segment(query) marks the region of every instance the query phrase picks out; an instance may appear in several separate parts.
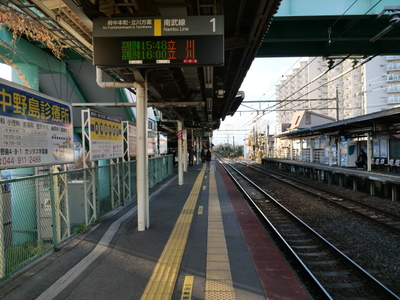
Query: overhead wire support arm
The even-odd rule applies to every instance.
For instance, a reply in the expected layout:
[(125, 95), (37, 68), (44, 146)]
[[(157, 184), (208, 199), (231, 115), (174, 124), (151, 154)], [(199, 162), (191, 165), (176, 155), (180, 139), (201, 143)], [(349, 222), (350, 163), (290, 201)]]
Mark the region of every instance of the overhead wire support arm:
[(332, 100), (336, 100), (336, 98), (322, 98), (320, 99), (294, 99), (292, 100), (288, 99), (266, 100), (259, 100), (251, 101), (253, 100), (245, 101), (241, 102), (244, 103), (259, 103), (276, 102), (281, 102), (288, 101), (292, 102), (294, 101), (298, 102), (303, 101), (319, 101)]

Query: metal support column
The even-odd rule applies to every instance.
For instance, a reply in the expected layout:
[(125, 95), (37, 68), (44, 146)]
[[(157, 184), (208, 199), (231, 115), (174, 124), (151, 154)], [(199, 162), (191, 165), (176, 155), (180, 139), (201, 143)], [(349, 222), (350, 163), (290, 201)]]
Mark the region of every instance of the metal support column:
[(178, 181), (179, 185), (183, 185), (184, 181), (183, 176), (183, 171), (182, 152), (182, 143), (183, 139), (182, 128), (182, 123), (181, 121), (177, 121), (178, 135)]
[(396, 184), (392, 184), (392, 201), (397, 201), (397, 186)]
[(147, 98), (144, 89), (141, 85), (137, 84), (136, 88), (137, 104), (137, 116), (136, 114), (137, 122), (137, 204), (138, 226), (138, 231), (143, 231), (149, 227), (148, 208), (148, 179), (147, 162), (148, 158), (147, 151)]
[(182, 154), (183, 160), (184, 172), (187, 172), (188, 162), (188, 134), (186, 129), (184, 130), (183, 131), (183, 143), (182, 148), (183, 146), (182, 152), (183, 150), (183, 156)]
[(131, 177), (130, 168), (131, 164), (130, 163), (129, 142), (130, 138), (130, 126), (128, 121), (124, 121), (123, 123), (122, 121), (123, 141), (123, 156), (122, 161), (123, 159), (122, 166), (123, 164), (122, 179), (123, 183), (122, 184), (122, 190), (123, 204), (128, 203), (132, 196), (130, 175)]
[(354, 177), (353, 180), (353, 191), (357, 191), (357, 178)]
[[(134, 82), (107, 82), (103, 81), (103, 73), (100, 68), (96, 68), (96, 81), (99, 86), (103, 88), (136, 88), (136, 103), (137, 113), (136, 117), (137, 127), (137, 199), (138, 231), (143, 231), (150, 226), (149, 217), (149, 213), (148, 168), (147, 141), (147, 84), (141, 84), (147, 80), (141, 79), (142, 83)], [(138, 76), (141, 73), (136, 72)]]
[[(84, 196), (85, 216), (85, 220), (87, 226), (92, 223), (98, 218), (97, 213), (96, 186), (96, 171), (94, 167), (95, 163), (91, 160), (91, 166), (89, 166), (85, 163), (89, 160), (91, 151), (90, 146), (90, 110), (81, 110), (82, 132), (82, 143), (83, 155), (84, 179)], [(84, 151), (89, 148), (88, 152)]]
[(367, 132), (367, 170), (369, 173), (372, 169), (371, 164), (371, 142), (372, 144), (371, 137), (371, 133), (369, 132)]

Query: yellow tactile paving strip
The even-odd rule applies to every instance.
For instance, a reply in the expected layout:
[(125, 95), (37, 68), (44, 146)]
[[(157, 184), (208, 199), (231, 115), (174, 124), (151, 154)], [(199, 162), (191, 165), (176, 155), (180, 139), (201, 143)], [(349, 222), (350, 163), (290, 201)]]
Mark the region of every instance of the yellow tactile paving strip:
[(200, 191), (203, 179), (206, 169), (206, 165), (203, 165), (203, 168), (198, 176), (189, 196), (173, 229), (169, 239), (160, 257), (151, 277), (141, 298), (141, 300), (164, 300), (171, 299), (185, 248), (190, 228)]
[(235, 299), (235, 295), (232, 281), (229, 261), (221, 212), (217, 189), (214, 169), (213, 165), (210, 165), (209, 192), (208, 226), (207, 257), (205, 296), (205, 300)]

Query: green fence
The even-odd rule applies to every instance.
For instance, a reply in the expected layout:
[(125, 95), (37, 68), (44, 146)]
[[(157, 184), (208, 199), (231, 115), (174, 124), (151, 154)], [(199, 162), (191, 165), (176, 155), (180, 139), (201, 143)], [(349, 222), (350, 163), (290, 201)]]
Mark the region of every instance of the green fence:
[[(67, 240), (76, 234), (81, 232), (88, 226), (99, 221), (106, 215), (115, 209), (134, 200), (136, 195), (136, 161), (116, 163), (104, 166), (75, 170), (1, 181), (0, 206), (0, 233), (0, 281), (47, 252), (58, 247)], [(149, 158), (148, 175), (150, 188), (173, 173), (173, 155)]]

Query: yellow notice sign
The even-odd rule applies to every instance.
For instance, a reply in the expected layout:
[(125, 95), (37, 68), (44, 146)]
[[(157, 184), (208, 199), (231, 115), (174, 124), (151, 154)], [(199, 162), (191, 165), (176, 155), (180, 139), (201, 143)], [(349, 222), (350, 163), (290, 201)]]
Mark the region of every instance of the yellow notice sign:
[(122, 142), (123, 138), (122, 133), (122, 123), (121, 118), (110, 115), (96, 111), (90, 110), (90, 140), (91, 160), (97, 160), (117, 158), (122, 157)]
[(90, 116), (90, 124), (91, 130), (90, 135), (92, 140), (115, 141), (122, 141), (122, 126), (121, 119), (116, 117), (115, 118), (111, 116), (99, 113), (97, 116)]

